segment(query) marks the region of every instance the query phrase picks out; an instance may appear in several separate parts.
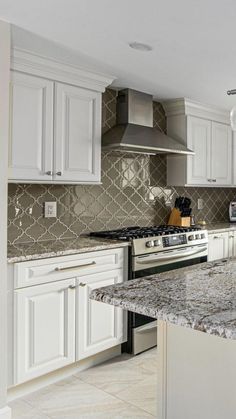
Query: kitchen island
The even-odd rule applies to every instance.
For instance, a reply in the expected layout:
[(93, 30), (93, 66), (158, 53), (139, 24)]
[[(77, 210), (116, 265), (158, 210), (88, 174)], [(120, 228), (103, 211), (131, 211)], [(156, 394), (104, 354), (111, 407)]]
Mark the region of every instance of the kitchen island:
[(157, 391), (158, 407), (158, 419), (230, 419), (236, 417), (236, 259), (228, 259), (189, 267), (126, 282), (127, 283), (97, 289), (92, 292), (91, 298), (101, 302), (110, 304), (158, 319), (158, 387)]

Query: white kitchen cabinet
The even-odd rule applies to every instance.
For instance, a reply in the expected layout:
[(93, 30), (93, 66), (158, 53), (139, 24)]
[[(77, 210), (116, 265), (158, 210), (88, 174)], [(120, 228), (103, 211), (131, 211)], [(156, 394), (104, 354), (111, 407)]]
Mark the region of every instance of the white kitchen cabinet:
[[(13, 349), (9, 351), (9, 386), (16, 385), (37, 377), (105, 350), (116, 346), (126, 341), (127, 327), (126, 312), (113, 306), (90, 300), (90, 292), (96, 288), (122, 282), (127, 280), (127, 270), (128, 248), (115, 248), (104, 250), (84, 253), (9, 264), (8, 276), (9, 292), (9, 347)], [(12, 304), (14, 308), (14, 317), (11, 313), (13, 313)]]
[(11, 85), (11, 99), (9, 153), (9, 181), (13, 182), (36, 183), (70, 183), (100, 183), (101, 179), (101, 92), (63, 83), (59, 83), (39, 77), (13, 71)]
[(21, 181), (25, 180), (32, 181), (48, 181), (52, 180), (53, 134), (53, 82), (42, 78), (31, 76), (27, 74), (12, 72), (10, 95), (10, 127), (9, 150), (9, 180), (16, 180)]
[(208, 261), (212, 261), (224, 258), (227, 258), (229, 255), (229, 233), (227, 232), (217, 232), (219, 233), (208, 234)]
[(188, 148), (193, 150), (196, 154), (187, 156), (175, 155), (171, 155), (167, 156), (167, 184), (171, 186), (229, 186), (233, 184), (232, 169), (233, 165), (232, 158), (233, 150), (232, 131), (229, 125), (229, 117), (228, 112), (219, 111), (185, 99), (167, 102), (164, 105), (167, 115), (167, 129), (168, 135), (185, 144)]
[(189, 117), (187, 122), (188, 126), (188, 148), (195, 152), (195, 156), (187, 156), (187, 184), (199, 184), (206, 185), (209, 183), (208, 180), (211, 176), (210, 168), (211, 166), (211, 122), (200, 118), (193, 117)]
[(124, 281), (122, 270), (118, 269), (109, 272), (105, 272), (93, 275), (81, 276), (78, 279), (78, 291), (77, 298), (78, 298), (76, 319), (77, 323), (76, 329), (77, 333), (76, 344), (76, 359), (80, 360), (126, 341), (126, 327), (125, 314), (122, 309), (95, 301), (89, 299), (90, 294), (94, 289), (119, 283)]
[(211, 148), (210, 154), (211, 158), (211, 171), (210, 178), (218, 185), (230, 185), (232, 182), (232, 133), (231, 128), (227, 125), (220, 123), (212, 122)]
[(65, 181), (96, 182), (100, 181), (101, 140), (101, 95), (96, 92), (65, 84), (56, 83), (55, 90), (55, 96), (56, 100), (55, 107), (55, 161), (54, 166), (55, 180)]
[(32, 379), (69, 364), (75, 362), (75, 279), (64, 280), (51, 283), (19, 289), (14, 292), (14, 357), (15, 361), (14, 374), (14, 385)]
[(228, 236), (229, 234), (229, 251), (228, 253), (229, 257), (236, 257), (236, 231), (229, 231)]

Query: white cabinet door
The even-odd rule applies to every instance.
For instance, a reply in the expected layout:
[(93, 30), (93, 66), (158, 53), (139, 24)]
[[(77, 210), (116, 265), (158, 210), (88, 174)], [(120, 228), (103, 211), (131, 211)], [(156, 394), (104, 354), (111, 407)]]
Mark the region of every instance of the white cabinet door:
[(228, 231), (223, 233), (209, 234), (208, 237), (208, 261), (212, 261), (224, 258), (227, 258), (229, 255), (229, 235)]
[(10, 121), (9, 161), (9, 180), (44, 181), (51, 180), (53, 144), (53, 82), (48, 80), (16, 72), (12, 72), (10, 104), (11, 104)]
[(96, 92), (77, 87), (59, 83), (55, 84), (56, 89), (55, 96), (56, 100), (55, 121), (55, 158), (54, 173), (56, 173), (54, 180), (59, 181), (82, 183), (100, 182), (101, 139), (101, 94)]
[(190, 115), (187, 119), (187, 128), (188, 148), (192, 149), (196, 154), (192, 156), (187, 156), (187, 184), (195, 184), (204, 185), (209, 184), (210, 172), (210, 157), (211, 135), (211, 121), (195, 117), (190, 117)]
[(211, 177), (212, 181), (218, 185), (220, 184), (229, 185), (232, 183), (232, 133), (231, 128), (227, 125), (219, 123), (212, 122), (212, 129), (211, 152)]
[(236, 257), (236, 232), (234, 231), (229, 231), (229, 257)]
[(77, 333), (76, 340), (76, 360), (80, 360), (116, 345), (120, 344), (126, 340), (126, 323), (124, 319), (125, 315), (123, 310), (114, 306), (91, 300), (89, 297), (92, 290), (105, 286), (112, 285), (123, 281), (123, 269), (91, 275), (78, 278), (79, 287), (78, 288), (77, 321), (76, 329)]
[(14, 304), (15, 316), (14, 323), (15, 348), (14, 385), (29, 380), (74, 362), (75, 360), (75, 289), (69, 289), (75, 285), (75, 279), (62, 281), (20, 289), (14, 292)]

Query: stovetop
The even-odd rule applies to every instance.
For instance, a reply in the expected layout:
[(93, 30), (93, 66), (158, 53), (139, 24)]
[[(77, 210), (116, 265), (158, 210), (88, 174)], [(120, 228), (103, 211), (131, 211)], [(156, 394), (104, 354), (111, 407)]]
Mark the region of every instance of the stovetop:
[(156, 226), (144, 227), (136, 226), (119, 229), (115, 230), (105, 231), (93, 232), (89, 234), (92, 236), (107, 238), (117, 240), (124, 240), (131, 241), (135, 239), (151, 237), (158, 236), (163, 236), (190, 232), (199, 231), (199, 228), (194, 226), (188, 227), (182, 227), (165, 225)]

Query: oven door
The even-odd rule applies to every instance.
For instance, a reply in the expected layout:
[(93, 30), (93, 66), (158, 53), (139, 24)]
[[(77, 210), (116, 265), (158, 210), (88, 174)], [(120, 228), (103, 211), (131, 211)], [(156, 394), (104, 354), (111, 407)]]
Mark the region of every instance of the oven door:
[[(172, 264), (177, 264), (181, 267), (186, 266), (185, 261), (191, 261), (190, 263), (191, 265), (194, 259), (200, 259), (207, 256), (208, 250), (207, 244), (203, 244), (199, 245), (184, 247), (177, 249), (170, 249), (160, 252), (145, 255), (135, 256), (133, 258), (133, 265), (132, 269), (135, 274), (138, 271), (147, 270), (151, 269), (150, 274), (151, 276), (152, 272), (152, 268), (163, 267), (161, 266), (167, 267), (163, 270), (169, 270), (174, 269), (168, 266)], [(159, 272), (163, 271), (161, 268)], [(133, 276), (136, 277), (136, 274)]]
[[(138, 278), (150, 275), (184, 267), (208, 261), (207, 260), (207, 254), (208, 250), (207, 243), (203, 245), (200, 245), (184, 247), (177, 250), (175, 249), (165, 251), (146, 255), (136, 256), (133, 257), (133, 262), (132, 279)], [(157, 339), (157, 322), (155, 319), (139, 314), (131, 312), (128, 312), (128, 341), (123, 348), (125, 352), (131, 353), (135, 355), (156, 345)]]

